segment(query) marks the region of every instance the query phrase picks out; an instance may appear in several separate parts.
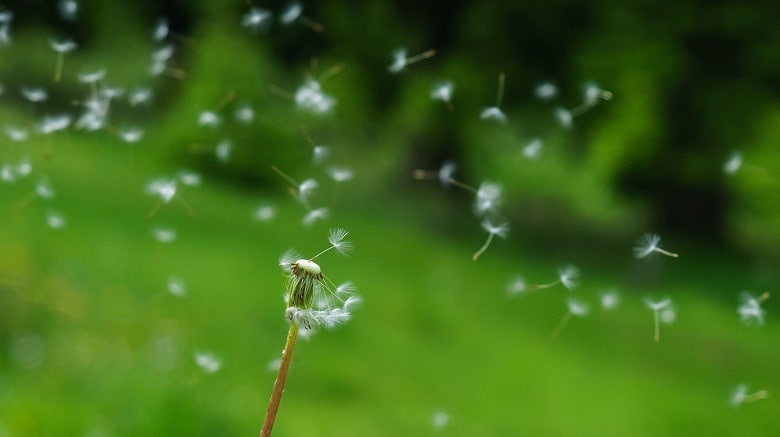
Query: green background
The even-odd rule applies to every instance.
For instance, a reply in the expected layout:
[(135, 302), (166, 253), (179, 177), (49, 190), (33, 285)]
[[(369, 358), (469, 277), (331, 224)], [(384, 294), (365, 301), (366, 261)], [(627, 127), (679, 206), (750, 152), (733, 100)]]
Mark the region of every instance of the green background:
[[(62, 18), (54, 1), (11, 4), (10, 42), (0, 45), (0, 124), (27, 129), (29, 138), (17, 143), (0, 131), (0, 166), (31, 162), (32, 173), (0, 185), (0, 435), (254, 435), (259, 430), (275, 374), (267, 367), (280, 353), (286, 333), (279, 254), (292, 247), (308, 258), (326, 247), (329, 227), (346, 227), (357, 249), (348, 259), (328, 253), (317, 261), (335, 283), (352, 279), (365, 301), (348, 325), (299, 342), (273, 435), (772, 435), (777, 428), (778, 342), (775, 295), (766, 300), (767, 324), (743, 326), (736, 312), (742, 290), (774, 293), (780, 283), (779, 103), (780, 39), (778, 6), (767, 2), (547, 2), (544, 6), (514, 2), (450, 2), (447, 8), (413, 2), (311, 2), (302, 14), (323, 26), (321, 34), (298, 22), (283, 26), (277, 19), (287, 3), (256, 4), (275, 14), (267, 29), (255, 32), (240, 25), (247, 3), (206, 1), (127, 4), (82, 1), (75, 19)], [(470, 258), (486, 237), (472, 211), (472, 193), (411, 178), (414, 169), (436, 169), (447, 160), (457, 162), (456, 179), (475, 187), (488, 179), (504, 187), (502, 215), (512, 226), (508, 239), (497, 239), (476, 263)], [(44, 136), (35, 129), (45, 115), (80, 115), (90, 90), (77, 73), (106, 69), (101, 87), (151, 88), (153, 100), (133, 108), (122, 96), (112, 101), (106, 125), (94, 132), (74, 128)], [(310, 203), (331, 209), (329, 220), (302, 227), (305, 211), (270, 167), (274, 164), (298, 181), (311, 177), (321, 182)], [(530, 283), (552, 282), (565, 264), (578, 265), (583, 277), (574, 292), (560, 288), (508, 297), (505, 286), (517, 274)], [(589, 80), (615, 94), (563, 129), (553, 117), (554, 107), (576, 107)], [(319, 115), (297, 109), (290, 95), (310, 77), (338, 102), (329, 114)], [(164, 205), (144, 190), (153, 178), (174, 177), (182, 170), (198, 172), (204, 181), (197, 187), (180, 186), (178, 199)], [(648, 230), (662, 234), (662, 247), (681, 253), (679, 258), (634, 259), (630, 248)], [(672, 297), (678, 320), (661, 328), (661, 342), (653, 343), (653, 315), (642, 299)], [(169, 43), (177, 50), (168, 65), (186, 73), (183, 78), (149, 75), (152, 52)], [(590, 315), (573, 319), (554, 342), (549, 335), (564, 315), (569, 295), (591, 303)], [(437, 54), (396, 74), (388, 72), (394, 50), (404, 46), (412, 55), (433, 48)], [(732, 409), (728, 397), (739, 382), (771, 393), (769, 399)], [(504, 125), (479, 119), (481, 109), (495, 104), (497, 76), (505, 72)], [(56, 57), (48, 41), (73, 37), (79, 48), (65, 55), (62, 81), (52, 81)], [(431, 86), (446, 78), (456, 83), (452, 106), (430, 99)], [(336, 185), (325, 174), (329, 163), (353, 169), (355, 180)], [(560, 95), (551, 103), (534, 98), (533, 88), (546, 80), (556, 83)], [(598, 308), (599, 292), (618, 288), (622, 304), (611, 312)], [(313, 164), (308, 136), (332, 151), (327, 166)], [(23, 87), (45, 87), (48, 101), (31, 105), (19, 92)], [(537, 136), (545, 142), (538, 160), (522, 159), (521, 148)], [(733, 151), (741, 151), (745, 163), (736, 174), (726, 175), (721, 168)], [(222, 367), (209, 374), (194, 361), (199, 352), (215, 355)], [(130, 146), (116, 135), (131, 125), (144, 129), (143, 139)], [(164, 43), (152, 39), (153, 26), (164, 16), (172, 29)], [(197, 125), (203, 110), (216, 111), (223, 119), (215, 129)], [(159, 226), (177, 230), (177, 240), (165, 245), (151, 236)], [(234, 145), (229, 162), (218, 161), (213, 150), (224, 139)], [(254, 121), (242, 125), (232, 115), (243, 104), (255, 109)], [(265, 223), (252, 218), (259, 205), (273, 205), (277, 216)], [(170, 276), (187, 284), (184, 297), (166, 291)], [(47, 227), (47, 215), (54, 210), (66, 219), (62, 230)], [(435, 412), (446, 411), (450, 422), (441, 430), (431, 424)], [(51, 200), (34, 194), (41, 180), (55, 191)]]

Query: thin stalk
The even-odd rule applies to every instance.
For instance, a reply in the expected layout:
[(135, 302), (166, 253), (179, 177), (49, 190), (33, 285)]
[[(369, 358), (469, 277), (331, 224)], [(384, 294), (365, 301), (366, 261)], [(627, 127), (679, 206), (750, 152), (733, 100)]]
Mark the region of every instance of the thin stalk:
[(271, 433), (279, 407), (282, 395), (286, 381), (289, 367), (292, 357), (298, 333), (298, 324), (291, 322), (280, 365), (271, 396), (266, 414), (259, 436), (262, 437), (269, 437)]
[(660, 311), (655, 309), (654, 314), (654, 321), (655, 325), (654, 330), (654, 339), (656, 342), (660, 341)]
[(560, 334), (569, 322), (571, 320), (572, 314), (571, 312), (567, 312), (553, 331), (551, 332), (550, 337), (552, 340), (556, 340)]

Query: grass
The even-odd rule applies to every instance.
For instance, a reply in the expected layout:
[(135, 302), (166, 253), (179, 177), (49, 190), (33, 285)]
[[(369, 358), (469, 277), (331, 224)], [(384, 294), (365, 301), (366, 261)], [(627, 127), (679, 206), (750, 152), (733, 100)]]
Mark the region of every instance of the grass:
[[(7, 214), (0, 227), (0, 434), (21, 435), (255, 435), (259, 429), (275, 375), (266, 366), (279, 355), (287, 328), (282, 301), (283, 278), (276, 259), (288, 247), (310, 255), (325, 247), (328, 226), (344, 226), (358, 249), (350, 259), (329, 254), (317, 260), (333, 281), (354, 280), (366, 303), (347, 326), (299, 342), (273, 435), (431, 435), (433, 412), (444, 409), (450, 418), (447, 435), (766, 435), (776, 429), (776, 398), (732, 409), (728, 404), (729, 393), (740, 381), (773, 394), (780, 383), (780, 356), (772, 350), (780, 335), (772, 316), (773, 296), (767, 326), (746, 328), (736, 319), (736, 292), (751, 285), (749, 268), (694, 247), (681, 250), (680, 260), (632, 261), (629, 241), (622, 253), (586, 252), (535, 246), (516, 236), (496, 241), (476, 263), (470, 259), (485, 237), (476, 224), (467, 228), (447, 217), (459, 212), (429, 188), (393, 194), (344, 191), (329, 223), (309, 229), (300, 227), (301, 208), (281, 193), (243, 192), (209, 181), (184, 193), (197, 216), (171, 202), (150, 221), (144, 219), (157, 201), (143, 191), (149, 179), (176, 171), (130, 160), (127, 152), (69, 134), (66, 147), (53, 149), (50, 160), (35, 160), (58, 194), (51, 202), (38, 199), (23, 208), (18, 202), (34, 190), (34, 177), (0, 186), (0, 201)], [(503, 289), (512, 275), (520, 272), (530, 283), (554, 280), (558, 267), (573, 261), (582, 269), (582, 285), (573, 292), (596, 306), (597, 291), (614, 285), (622, 291), (622, 304), (615, 310), (573, 319), (555, 342), (548, 335), (564, 314), (567, 291), (562, 287), (509, 299)], [(652, 313), (641, 301), (647, 293), (673, 297), (679, 320), (661, 328), (661, 342), (652, 342)], [(262, 199), (278, 205), (278, 217), (270, 223), (255, 223), (250, 215)], [(223, 364), (213, 375), (200, 370), (193, 358), (197, 352), (213, 353)], [(175, 227), (179, 238), (169, 245), (154, 241), (150, 230), (157, 225)], [(51, 207), (64, 213), (68, 224), (61, 231), (47, 228), (44, 216)], [(165, 291), (170, 275), (185, 281), (188, 293), (179, 299)]]

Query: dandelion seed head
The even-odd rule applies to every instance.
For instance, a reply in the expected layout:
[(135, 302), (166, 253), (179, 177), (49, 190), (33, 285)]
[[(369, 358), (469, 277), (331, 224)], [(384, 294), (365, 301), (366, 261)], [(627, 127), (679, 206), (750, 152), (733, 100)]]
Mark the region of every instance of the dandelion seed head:
[(66, 53), (71, 51), (75, 49), (78, 45), (72, 40), (64, 40), (60, 41), (56, 40), (50, 40), (50, 45), (53, 50), (58, 53)]
[(169, 243), (173, 242), (176, 238), (176, 233), (174, 229), (168, 228), (154, 228), (152, 231), (153, 236), (158, 242), (163, 243)]
[(105, 77), (106, 73), (105, 69), (98, 70), (89, 72), (78, 73), (77, 77), (80, 82), (87, 84), (91, 84), (96, 83), (100, 81)]
[(507, 119), (505, 114), (498, 106), (494, 106), (484, 108), (480, 114), (480, 119), (487, 120), (493, 120), (502, 123), (506, 123)]
[(272, 16), (271, 12), (267, 9), (256, 7), (252, 7), (249, 11), (242, 16), (242, 26), (248, 28), (253, 31), (257, 31), (264, 30), (270, 24)]
[(348, 234), (348, 232), (342, 228), (335, 228), (330, 230), (328, 240), (333, 248), (338, 252), (345, 255), (346, 254), (353, 249), (352, 243), (344, 240)]
[(307, 202), (308, 198), (318, 186), (317, 180), (309, 178), (300, 183), (298, 190), (298, 195), (302, 202)]
[(764, 325), (764, 318), (765, 310), (761, 307), (761, 303), (765, 298), (766, 294), (761, 297), (754, 297), (750, 292), (743, 292), (740, 297), (741, 303), (738, 308), (737, 311), (740, 317), (741, 322), (747, 325)]
[(322, 145), (318, 145), (313, 147), (313, 162), (316, 164), (320, 164), (324, 162), (330, 156), (330, 151), (329, 147)]
[(452, 178), (454, 174), (457, 167), (455, 163), (451, 162), (445, 162), (441, 167), (438, 172), (438, 179), (441, 185), (445, 187), (450, 186)]
[(276, 214), (276, 208), (270, 205), (260, 205), (255, 211), (253, 216), (255, 220), (264, 222), (272, 220)]
[(522, 152), (523, 156), (529, 159), (533, 159), (537, 158), (540, 154), (543, 145), (542, 140), (538, 138), (534, 138), (528, 143), (523, 147)]
[(177, 297), (181, 297), (185, 296), (187, 292), (186, 287), (184, 283), (181, 279), (174, 277), (169, 277), (167, 283), (167, 289), (169, 293)]
[(724, 165), (723, 168), (724, 173), (728, 175), (732, 175), (736, 173), (741, 167), (743, 162), (742, 154), (738, 151), (733, 151)]
[(173, 179), (155, 179), (148, 184), (146, 189), (147, 193), (157, 196), (165, 203), (169, 203), (172, 198), (177, 194), (177, 181)]
[(127, 96), (128, 103), (132, 106), (137, 106), (146, 103), (151, 100), (152, 94), (151, 89), (147, 88), (139, 88), (129, 92)]
[(219, 371), (222, 365), (222, 361), (215, 355), (210, 353), (197, 352), (194, 357), (196, 364), (205, 372), (211, 374)]
[(500, 186), (494, 183), (488, 182), (483, 182), (479, 187), (476, 194), (475, 211), (478, 215), (484, 215), (490, 212), (496, 212), (502, 201), (502, 190)]
[(502, 238), (507, 238), (509, 231), (509, 224), (506, 220), (495, 225), (490, 219), (485, 219), (480, 223), (483, 229), (490, 234), (498, 236)]
[(454, 92), (454, 84), (451, 80), (435, 84), (432, 89), (430, 95), (431, 99), (441, 101), (445, 103), (450, 103)]
[(636, 244), (633, 249), (634, 255), (638, 258), (643, 258), (656, 251), (661, 239), (657, 234), (646, 233), (638, 239)]
[(296, 90), (295, 97), (296, 105), (302, 109), (309, 111), (316, 114), (324, 114), (328, 112), (335, 106), (336, 102), (333, 97), (324, 93), (319, 82), (312, 80), (308, 80)]
[(407, 63), (407, 54), (406, 49), (400, 48), (393, 51), (393, 61), (389, 67), (388, 66), (388, 71), (392, 73), (399, 73), (406, 67)]
[(169, 25), (167, 19), (163, 18), (159, 18), (153, 32), (153, 39), (158, 42), (162, 41), (168, 36), (169, 32)]
[(278, 264), (285, 272), (289, 272), (292, 268), (292, 264), (302, 256), (295, 251), (291, 249), (286, 251), (280, 256)]
[(65, 219), (63, 215), (57, 212), (48, 212), (46, 218), (48, 226), (53, 229), (60, 229), (64, 228), (66, 224)]
[(570, 290), (577, 286), (577, 282), (576, 282), (579, 277), (580, 273), (578, 268), (572, 265), (568, 265), (559, 270), (559, 280), (563, 286)]
[(514, 276), (506, 286), (506, 291), (508, 296), (512, 297), (527, 291), (527, 285), (523, 277), (518, 276)]
[(670, 298), (665, 298), (661, 300), (655, 301), (648, 297), (644, 299), (645, 304), (653, 311), (660, 311), (671, 306), (672, 302)]
[(55, 132), (63, 130), (69, 127), (71, 123), (71, 117), (68, 115), (60, 115), (58, 116), (46, 116), (42, 121), (37, 127), (38, 131), (44, 134), (51, 134)]
[(282, 24), (287, 25), (291, 24), (297, 20), (301, 15), (303, 11), (303, 8), (301, 4), (297, 2), (293, 2), (288, 5), (284, 10), (280, 16), (279, 20)]
[(313, 209), (306, 214), (302, 220), (302, 224), (306, 226), (312, 226), (315, 222), (326, 219), (328, 217), (329, 213), (328, 209), (324, 207), (321, 208)]
[(75, 0), (60, 0), (58, 4), (59, 12), (61, 17), (66, 20), (71, 20), (75, 19), (78, 13), (79, 5)]
[(554, 83), (550, 82), (545, 82), (538, 85), (534, 88), (534, 96), (538, 99), (542, 101), (549, 101), (555, 98), (558, 94), (558, 88)]
[(236, 120), (242, 123), (247, 124), (253, 121), (255, 116), (255, 113), (251, 106), (247, 105), (242, 105), (235, 110), (234, 116)]
[(212, 111), (202, 111), (198, 117), (198, 125), (202, 126), (215, 127), (219, 125), (221, 121), (221, 119), (219, 115)]
[(557, 121), (565, 128), (571, 128), (573, 124), (573, 117), (572, 113), (568, 110), (561, 107), (557, 107), (554, 112), (554, 115)]
[(21, 87), (20, 91), (24, 99), (29, 101), (35, 103), (46, 101), (48, 97), (48, 93), (44, 88), (40, 87)]
[(344, 167), (331, 167), (328, 169), (328, 173), (332, 180), (336, 182), (345, 182), (353, 179), (354, 175), (352, 170), (348, 168)]
[(229, 161), (232, 149), (232, 143), (228, 140), (223, 140), (216, 146), (215, 150), (215, 154), (218, 161), (222, 163), (226, 163)]
[(606, 310), (610, 310), (615, 309), (619, 305), (620, 301), (620, 296), (618, 292), (614, 290), (610, 290), (600, 294), (600, 301), (602, 309)]
[(442, 410), (434, 412), (431, 420), (432, 426), (435, 431), (441, 431), (449, 424), (450, 418), (448, 413)]
[(29, 133), (26, 129), (8, 125), (5, 128), (6, 135), (13, 141), (18, 142), (24, 141), (29, 137)]
[(50, 199), (54, 197), (54, 191), (48, 183), (44, 181), (39, 181), (36, 185), (36, 194), (40, 197), (44, 199)]
[(589, 310), (589, 305), (583, 301), (572, 297), (567, 299), (567, 306), (568, 310), (571, 314), (575, 316), (582, 317), (588, 314)]
[(120, 139), (125, 142), (130, 144), (138, 142), (143, 137), (144, 131), (138, 128), (127, 128), (120, 131), (119, 134)]

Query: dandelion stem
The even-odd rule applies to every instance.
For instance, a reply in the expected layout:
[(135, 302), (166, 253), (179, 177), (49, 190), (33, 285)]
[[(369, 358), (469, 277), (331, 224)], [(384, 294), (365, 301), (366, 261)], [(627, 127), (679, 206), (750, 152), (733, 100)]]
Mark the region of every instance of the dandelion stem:
[(54, 82), (59, 82), (61, 78), (63, 67), (63, 62), (64, 54), (58, 51), (55, 69), (54, 80)]
[(564, 316), (554, 330), (551, 332), (550, 337), (552, 340), (556, 340), (557, 338), (566, 326), (571, 319), (572, 314), (569, 310)]
[(289, 367), (292, 357), (298, 333), (298, 326), (295, 322), (291, 322), (290, 328), (282, 355), (277, 377), (274, 383), (273, 389), (266, 414), (259, 436), (262, 437), (269, 437), (271, 433), (279, 407), (287, 376)]
[(769, 396), (768, 391), (764, 390), (760, 390), (760, 391), (750, 394), (745, 395), (744, 399), (743, 400), (744, 403), (748, 403), (755, 402), (759, 400), (765, 399)]
[(281, 176), (284, 179), (291, 185), (294, 187), (298, 187), (299, 185), (297, 182), (285, 173), (275, 166), (272, 165), (271, 168), (274, 172)]
[(406, 59), (405, 63), (406, 65), (410, 65), (429, 58), (434, 56), (436, 52), (434, 51), (436, 50), (431, 49), (414, 56)]
[(654, 250), (659, 253), (667, 256), (675, 258), (679, 257), (680, 256), (676, 253), (671, 252), (663, 249), (661, 248), (656, 247)]
[(483, 245), (478, 251), (473, 254), (473, 261), (477, 261), (478, 257), (488, 248), (492, 241), (494, 235), (493, 233), (489, 233), (488, 237)]
[(548, 283), (542, 284), (535, 284), (530, 286), (529, 288), (533, 291), (541, 290), (544, 289), (551, 288), (561, 283), (561, 281), (560, 280), (556, 280), (556, 281)]
[(452, 178), (448, 178), (447, 181), (451, 184), (460, 188), (464, 189), (473, 193), (477, 193), (478, 190), (466, 184), (456, 180)]
[(655, 309), (654, 314), (654, 341), (658, 342), (659, 340), (660, 342), (660, 311)]

